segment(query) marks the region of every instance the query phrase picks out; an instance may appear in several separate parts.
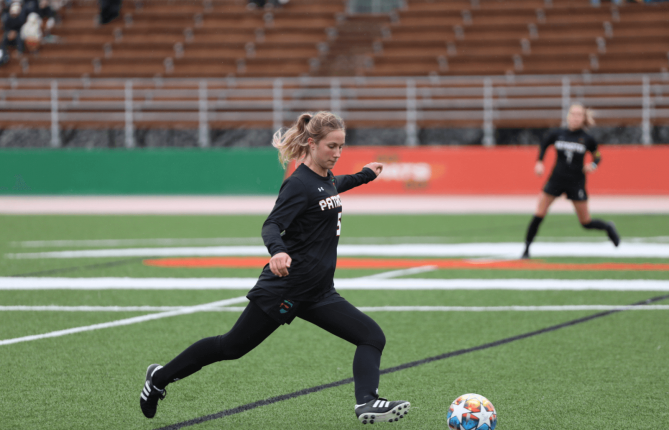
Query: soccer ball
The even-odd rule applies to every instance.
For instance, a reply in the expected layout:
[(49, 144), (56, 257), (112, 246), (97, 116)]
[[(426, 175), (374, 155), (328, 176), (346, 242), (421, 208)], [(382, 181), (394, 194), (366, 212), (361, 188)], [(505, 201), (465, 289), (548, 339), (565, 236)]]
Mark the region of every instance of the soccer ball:
[(497, 424), (497, 414), (495, 409), (491, 402), (486, 398), (477, 394), (470, 393), (459, 396), (450, 406), (447, 416), (447, 420), (449, 429), (456, 430), (494, 430)]

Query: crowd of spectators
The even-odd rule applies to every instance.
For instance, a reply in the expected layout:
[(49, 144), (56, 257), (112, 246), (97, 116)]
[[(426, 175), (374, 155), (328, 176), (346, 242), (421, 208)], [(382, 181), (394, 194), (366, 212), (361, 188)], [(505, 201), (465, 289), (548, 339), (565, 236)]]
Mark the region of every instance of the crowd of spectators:
[(64, 0), (0, 0), (1, 19), (3, 30), (2, 41), (0, 45), (0, 64), (6, 64), (12, 56), (8, 48), (16, 48), (16, 56), (20, 58), (26, 51), (30, 52), (37, 51), (42, 43), (53, 41), (50, 31), (56, 23), (57, 12), (63, 4)]

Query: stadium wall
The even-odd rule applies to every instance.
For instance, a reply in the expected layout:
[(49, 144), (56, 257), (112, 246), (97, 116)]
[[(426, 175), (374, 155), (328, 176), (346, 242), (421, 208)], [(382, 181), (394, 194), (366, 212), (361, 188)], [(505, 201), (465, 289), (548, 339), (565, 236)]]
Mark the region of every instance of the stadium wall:
[[(334, 169), (335, 175), (358, 171), (368, 162), (377, 161), (386, 163), (383, 173), (378, 180), (365, 186), (349, 191), (353, 194), (366, 195), (390, 194), (395, 195), (519, 195), (538, 194), (549, 175), (555, 160), (555, 151), (549, 149), (545, 159), (546, 173), (540, 178), (533, 173), (538, 151), (537, 147), (501, 146), (489, 148), (479, 147), (450, 146), (446, 147), (420, 147), (416, 148), (398, 147), (355, 147), (345, 149), (345, 154)], [(669, 176), (666, 172), (666, 164), (669, 160), (669, 145), (641, 146), (604, 146), (599, 147), (602, 154), (601, 168), (589, 177), (587, 186), (590, 193), (609, 195), (669, 195)]]
[(0, 152), (0, 195), (192, 195), (254, 195), (277, 194), (284, 172), (278, 161), (276, 149), (271, 148), (259, 149), (170, 149), (114, 150), (4, 150)]
[[(0, 152), (0, 195), (277, 195), (284, 174), (291, 174), (294, 165), (284, 172), (278, 162), (276, 150), (271, 148), (219, 149), (51, 150), (4, 150)], [(554, 151), (549, 149), (546, 159), (547, 172), (542, 178), (534, 175), (533, 168), (537, 155), (537, 148), (520, 146), (476, 147), (463, 146), (419, 147), (378, 146), (374, 147), (348, 147), (334, 170), (335, 174), (354, 173), (373, 160), (387, 163), (381, 178), (366, 186), (351, 190), (352, 195), (535, 195), (541, 189), (554, 162)], [(601, 168), (588, 178), (588, 192), (604, 195), (669, 195), (669, 179), (665, 167), (669, 157), (669, 145), (639, 146), (605, 146), (601, 147), (602, 157)]]

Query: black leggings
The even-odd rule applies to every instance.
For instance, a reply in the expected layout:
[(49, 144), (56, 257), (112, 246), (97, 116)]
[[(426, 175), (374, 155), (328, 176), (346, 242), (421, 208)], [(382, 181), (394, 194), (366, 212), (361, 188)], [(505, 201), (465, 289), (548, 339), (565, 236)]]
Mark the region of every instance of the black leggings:
[[(335, 303), (300, 310), (297, 316), (357, 346), (353, 362), (353, 370), (356, 400), (358, 404), (364, 403), (376, 397), (379, 380), (379, 373), (381, 354), (385, 345), (385, 336), (376, 322), (346, 301), (340, 301)], [(154, 374), (153, 381), (156, 387), (163, 388), (170, 383), (188, 376), (198, 371), (203, 367), (218, 361), (238, 359), (255, 348), (280, 326), (254, 303), (250, 302), (230, 331), (223, 335), (203, 339), (193, 344)]]

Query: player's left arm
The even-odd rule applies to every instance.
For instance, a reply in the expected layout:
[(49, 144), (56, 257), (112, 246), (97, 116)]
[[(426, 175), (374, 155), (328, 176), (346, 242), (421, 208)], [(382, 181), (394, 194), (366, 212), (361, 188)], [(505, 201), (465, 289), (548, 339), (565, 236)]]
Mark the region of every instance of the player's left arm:
[(584, 165), (583, 170), (584, 173), (589, 173), (593, 172), (597, 169), (599, 164), (601, 160), (601, 154), (598, 149), (598, 145), (596, 141), (591, 138), (588, 147), (591, 153), (593, 158), (592, 162)]
[(335, 176), (335, 186), (339, 193), (343, 192), (372, 181), (380, 174), (383, 168), (383, 164), (381, 163), (374, 162), (365, 165), (361, 171), (352, 175), (343, 175)]

